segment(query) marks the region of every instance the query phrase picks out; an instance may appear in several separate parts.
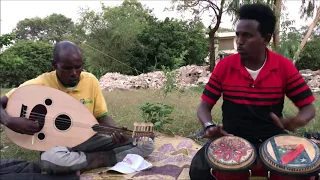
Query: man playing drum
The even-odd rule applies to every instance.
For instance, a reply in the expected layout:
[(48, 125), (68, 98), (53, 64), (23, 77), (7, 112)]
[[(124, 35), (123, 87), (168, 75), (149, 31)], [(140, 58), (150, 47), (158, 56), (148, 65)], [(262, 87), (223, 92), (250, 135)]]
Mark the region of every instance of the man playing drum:
[[(271, 8), (262, 4), (248, 4), (242, 6), (239, 11), (239, 20), (236, 30), (236, 40), (238, 53), (221, 59), (216, 65), (201, 97), (202, 99), (198, 107), (197, 115), (205, 130), (204, 137), (212, 139), (227, 135), (232, 135), (243, 138), (252, 144), (257, 151), (262, 143), (273, 136), (281, 134), (286, 134), (286, 131), (293, 131), (308, 124), (315, 116), (315, 106), (312, 104), (315, 98), (308, 86), (292, 62), (286, 58), (268, 49), (267, 46), (270, 41), (274, 31), (276, 22), (276, 17)], [(200, 149), (194, 157), (189, 172), (191, 179), (213, 179), (205, 155), (205, 148), (208, 143)], [(211, 110), (221, 96), (223, 94), (222, 116), (223, 116), (222, 122), (223, 126), (215, 125), (212, 121)], [(284, 117), (282, 113), (285, 95), (296, 105), (299, 110), (298, 114), (293, 117)], [(259, 160), (256, 165), (260, 163), (262, 168), (264, 167)]]

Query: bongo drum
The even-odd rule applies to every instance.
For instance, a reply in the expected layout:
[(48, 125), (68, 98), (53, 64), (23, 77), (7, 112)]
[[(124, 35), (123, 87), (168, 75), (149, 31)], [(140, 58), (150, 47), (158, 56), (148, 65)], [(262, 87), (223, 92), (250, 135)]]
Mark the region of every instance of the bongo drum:
[(265, 166), (268, 171), (269, 176), (270, 180), (288, 180), (293, 179), (310, 180), (315, 179), (316, 175), (320, 172), (320, 151), (316, 144), (310, 140), (305, 138), (292, 135), (277, 135), (270, 138), (263, 143), (259, 148), (261, 159)]
[(256, 156), (256, 151), (253, 145), (246, 140), (242, 138), (234, 136), (224, 136), (214, 140), (206, 147), (205, 154), (206, 159), (208, 163), (211, 168), (210, 172), (212, 176), (219, 180), (229, 179), (238, 180), (245, 180), (250, 178), (250, 166), (255, 162)]

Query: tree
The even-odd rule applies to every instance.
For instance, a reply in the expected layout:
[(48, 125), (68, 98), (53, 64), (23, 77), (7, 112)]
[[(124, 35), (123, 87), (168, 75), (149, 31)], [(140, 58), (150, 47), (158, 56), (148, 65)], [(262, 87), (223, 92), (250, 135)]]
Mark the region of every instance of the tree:
[(0, 48), (1, 50), (4, 46), (8, 46), (12, 44), (13, 44), (13, 42), (15, 35), (12, 33), (8, 34), (4, 34), (0, 36)]
[(283, 20), (281, 24), (281, 29), (282, 33), (280, 37), (280, 42), (277, 47), (276, 52), (281, 54), (289, 59), (293, 59), (295, 53), (299, 47), (300, 42), (303, 37), (301, 32), (293, 26), (293, 25), (295, 21), (293, 20), (288, 19), (288, 15), (287, 13), (282, 15)]
[(120, 72), (124, 74), (132, 74), (132, 72), (138, 72), (136, 69), (130, 66), (131, 62), (129, 51), (136, 46), (137, 36), (145, 27), (148, 21), (154, 17), (150, 14), (151, 10), (143, 7), (142, 4), (135, 0), (125, 0), (120, 6), (114, 7), (105, 7), (102, 3), (101, 8), (101, 12), (95, 12), (88, 9), (83, 9), (80, 14), (80, 22), (78, 25), (81, 29), (82, 32), (84, 32), (82, 36), (78, 36), (75, 38), (83, 42), (81, 45), (83, 47), (87, 65), (86, 69), (93, 73), (98, 77), (107, 72)]
[(0, 73), (1, 77), (5, 77), (6, 78), (1, 78), (0, 82), (2, 86), (12, 87), (13, 86), (17, 86), (26, 80), (34, 78), (42, 73), (47, 72), (53, 70), (51, 64), (53, 48), (53, 45), (48, 43), (37, 41), (24, 40), (20, 40), (14, 44), (8, 49), (4, 51), (1, 55), (0, 66)]
[(191, 10), (192, 13), (194, 17), (194, 21), (199, 21), (201, 20), (201, 16), (206, 12), (210, 14), (209, 16), (212, 17), (211, 23), (210, 24), (208, 28), (209, 40), (209, 51), (210, 71), (214, 70), (215, 64), (215, 34), (218, 30), (220, 25), (222, 16), (224, 11), (228, 5), (227, 1), (225, 0), (220, 0), (220, 4), (217, 3), (212, 0), (172, 0), (173, 4), (177, 3), (178, 4), (176, 8), (177, 10), (181, 12), (189, 10)]
[(277, 18), (275, 29), (273, 36), (273, 40), (274, 50), (277, 50), (280, 40), (280, 20), (281, 14), (282, 0), (273, 0), (274, 2), (274, 12)]
[(320, 50), (319, 52), (320, 45), (320, 37), (315, 37), (315, 38), (311, 40), (307, 43), (305, 47), (301, 52), (298, 60), (295, 65), (299, 70), (306, 69), (310, 69), (314, 71), (320, 69)]
[(295, 54), (293, 60), (293, 64), (294, 62), (295, 64), (299, 57), (299, 55), (301, 51), (307, 42), (311, 35), (313, 30), (317, 24), (320, 18), (320, 5), (317, 6), (315, 2), (315, 0), (308, 0), (308, 1), (307, 5), (305, 0), (302, 0), (302, 4), (300, 10), (301, 18), (305, 18), (305, 20), (313, 16), (314, 13), (316, 13), (312, 23), (311, 23), (307, 32), (298, 49)]
[(163, 65), (171, 69), (175, 69), (182, 65), (192, 64), (203, 65), (204, 59), (207, 55), (208, 49), (208, 44), (205, 35), (204, 27), (202, 23), (196, 23), (166, 18), (164, 21), (153, 21), (138, 35), (137, 44), (130, 54), (132, 54), (133, 64), (138, 70), (146, 72), (156, 70), (160, 70)]
[(203, 64), (208, 50), (208, 44), (206, 40), (206, 32), (202, 23), (176, 20), (167, 18), (163, 21), (159, 20), (152, 15), (150, 10), (134, 0), (126, 0), (120, 6), (114, 7), (106, 7), (102, 4), (102, 12), (96, 12), (86, 9), (81, 12), (80, 23), (76, 25), (81, 28), (82, 35), (76, 35), (78, 39), (82, 40), (81, 48), (83, 47), (86, 61), (86, 65), (85, 69), (93, 73), (99, 77), (107, 72), (118, 72), (129, 75), (135, 75), (161, 69), (163, 65), (171, 69), (177, 68), (181, 65), (192, 64)]
[(59, 14), (55, 14), (55, 13), (43, 18), (37, 17), (31, 18), (27, 18), (18, 22), (16, 26), (13, 30), (13, 33), (15, 33), (17, 39), (32, 40), (37, 40), (45, 42), (55, 43), (55, 42), (67, 39), (72, 33), (74, 30), (74, 24), (71, 18), (67, 18), (66, 16)]

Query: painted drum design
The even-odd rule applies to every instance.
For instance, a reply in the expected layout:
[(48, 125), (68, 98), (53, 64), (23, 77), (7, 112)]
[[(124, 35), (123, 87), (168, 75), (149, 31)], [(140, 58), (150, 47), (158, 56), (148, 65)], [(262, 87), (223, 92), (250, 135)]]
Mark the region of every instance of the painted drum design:
[(265, 141), (260, 148), (260, 152), (261, 158), (263, 162), (270, 171), (276, 172), (285, 176), (294, 177), (307, 177), (315, 174), (320, 171), (320, 151), (316, 144), (310, 140), (305, 138), (292, 135), (278, 135), (273, 137), (272, 137)]
[(253, 164), (256, 158), (256, 152), (252, 144), (251, 144), (246, 140), (242, 138), (234, 136), (224, 136), (212, 141), (206, 150), (206, 157), (209, 164), (214, 170), (231, 172), (234, 171), (243, 171), (241, 170), (247, 171), (249, 167)]

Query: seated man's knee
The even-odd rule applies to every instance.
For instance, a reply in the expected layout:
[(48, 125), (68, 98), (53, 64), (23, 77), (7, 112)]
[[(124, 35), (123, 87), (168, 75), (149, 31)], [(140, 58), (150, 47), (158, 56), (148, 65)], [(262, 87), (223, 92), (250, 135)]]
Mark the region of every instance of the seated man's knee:
[(139, 144), (134, 148), (131, 150), (130, 151), (139, 155), (143, 157), (146, 157), (150, 155), (154, 150), (154, 143), (152, 139), (150, 137), (149, 141)]
[(143, 144), (137, 146), (139, 147), (141, 151), (141, 155), (142, 157), (146, 157), (151, 154), (154, 150), (155, 146), (154, 148), (154, 144), (153, 140), (149, 139), (150, 141), (147, 142)]
[(84, 168), (87, 166), (87, 162), (86, 155), (82, 152), (75, 152), (69, 151), (69, 149), (65, 147), (55, 147), (41, 154), (41, 165), (42, 169), (46, 171), (49, 174), (66, 174), (75, 172)]

